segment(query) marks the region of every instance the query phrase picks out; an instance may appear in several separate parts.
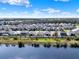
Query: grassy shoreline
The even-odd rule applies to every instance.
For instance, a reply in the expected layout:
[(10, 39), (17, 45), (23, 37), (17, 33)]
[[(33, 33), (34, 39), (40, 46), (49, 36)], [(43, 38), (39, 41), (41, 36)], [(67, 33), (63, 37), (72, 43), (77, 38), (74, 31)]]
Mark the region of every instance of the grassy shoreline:
[(29, 43), (66, 43), (68, 44), (73, 43), (71, 44), (75, 43), (79, 43), (79, 41), (73, 39), (61, 38), (20, 38), (22, 39), (18, 38), (0, 38), (0, 43), (3, 44), (7, 43), (12, 44), (18, 44), (18, 42), (21, 42), (26, 44)]
[(56, 48), (62, 47), (66, 48), (66, 47), (79, 48), (79, 41), (78, 40), (70, 39), (71, 40), (64, 38), (20, 38), (22, 39), (18, 38), (17, 39), (15, 38), (7, 38), (3, 39), (4, 38), (0, 39), (0, 44), (5, 44), (6, 46), (10, 45), (13, 46), (18, 45), (19, 48), (20, 46), (20, 48), (25, 46), (26, 45), (35, 47), (39, 47), (41, 45), (45, 47), (49, 47), (48, 48), (52, 46), (53, 47), (58, 47)]

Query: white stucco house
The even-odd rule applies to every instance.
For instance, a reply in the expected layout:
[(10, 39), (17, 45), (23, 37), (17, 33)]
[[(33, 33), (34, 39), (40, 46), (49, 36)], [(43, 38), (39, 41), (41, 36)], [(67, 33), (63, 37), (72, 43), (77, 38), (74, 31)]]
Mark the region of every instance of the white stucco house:
[(79, 28), (77, 28), (72, 30), (71, 29), (71, 33), (75, 34), (78, 38), (79, 36)]

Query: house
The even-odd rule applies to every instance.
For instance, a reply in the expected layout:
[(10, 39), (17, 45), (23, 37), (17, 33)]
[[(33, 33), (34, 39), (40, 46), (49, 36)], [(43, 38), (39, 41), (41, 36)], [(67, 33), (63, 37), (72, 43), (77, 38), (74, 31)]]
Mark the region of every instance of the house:
[(20, 35), (21, 33), (21, 31), (8, 31), (8, 34), (11, 35)]
[(64, 31), (58, 31), (58, 37), (62, 37), (62, 38), (67, 36), (67, 33)]
[(71, 29), (71, 34), (73, 34), (78, 37), (79, 37), (79, 28), (77, 28), (72, 30)]
[(44, 31), (44, 35), (43, 33), (44, 37), (51, 37), (51, 32), (49, 31)]

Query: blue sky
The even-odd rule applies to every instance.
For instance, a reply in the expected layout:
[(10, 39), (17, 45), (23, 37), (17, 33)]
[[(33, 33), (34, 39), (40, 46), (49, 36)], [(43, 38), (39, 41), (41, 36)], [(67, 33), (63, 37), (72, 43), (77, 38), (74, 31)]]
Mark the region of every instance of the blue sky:
[(50, 18), (61, 17), (59, 18), (64, 17), (75, 17), (73, 18), (78, 17), (79, 17), (79, 0), (0, 0), (0, 18), (7, 18), (5, 17), (10, 18), (14, 18), (12, 17), (17, 18)]

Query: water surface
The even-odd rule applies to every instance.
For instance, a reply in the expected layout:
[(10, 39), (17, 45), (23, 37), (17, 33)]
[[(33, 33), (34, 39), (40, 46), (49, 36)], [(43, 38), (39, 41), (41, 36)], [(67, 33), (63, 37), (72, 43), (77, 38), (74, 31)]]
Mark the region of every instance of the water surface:
[(14, 47), (10, 45), (10, 46), (5, 45), (7, 46), (3, 45), (1, 45), (0, 48), (0, 59), (79, 59), (79, 48), (68, 48), (70, 47), (66, 48), (58, 48), (54, 47), (46, 48), (42, 46), (38, 47), (27, 46), (27, 44), (25, 47), (19, 48), (17, 45)]

